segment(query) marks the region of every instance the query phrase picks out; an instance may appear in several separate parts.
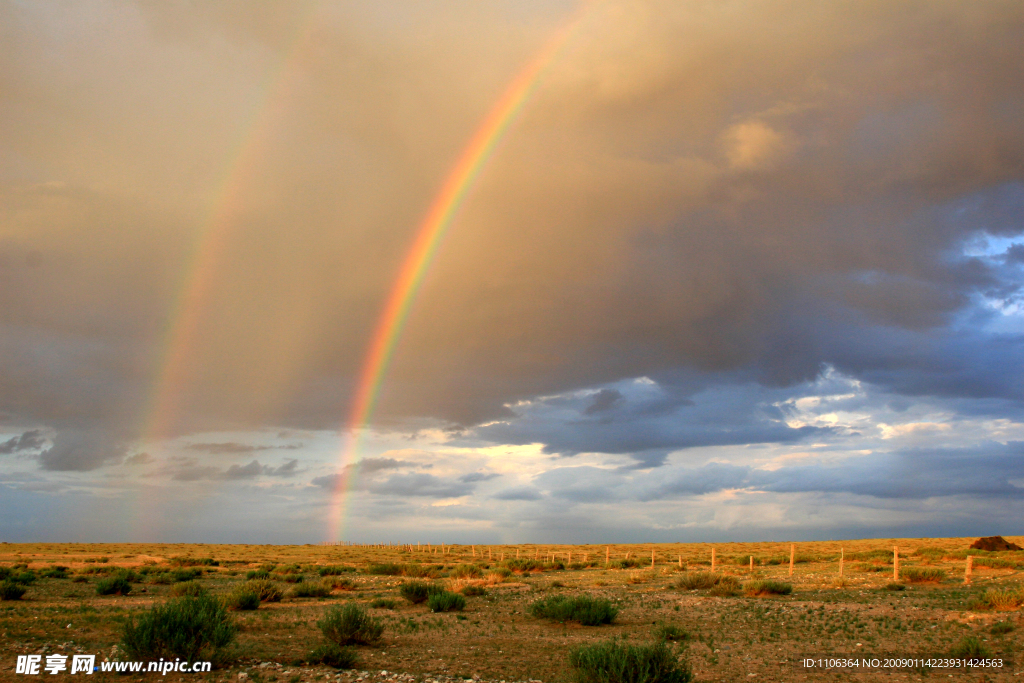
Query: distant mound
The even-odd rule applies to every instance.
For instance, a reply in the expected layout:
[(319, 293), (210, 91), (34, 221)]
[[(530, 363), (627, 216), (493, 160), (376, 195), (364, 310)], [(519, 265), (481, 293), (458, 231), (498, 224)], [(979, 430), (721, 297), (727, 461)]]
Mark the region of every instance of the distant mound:
[(994, 536), (981, 538), (974, 542), (969, 548), (973, 549), (992, 551), (1022, 550), (1022, 548), (1016, 544), (1010, 543), (1000, 536)]

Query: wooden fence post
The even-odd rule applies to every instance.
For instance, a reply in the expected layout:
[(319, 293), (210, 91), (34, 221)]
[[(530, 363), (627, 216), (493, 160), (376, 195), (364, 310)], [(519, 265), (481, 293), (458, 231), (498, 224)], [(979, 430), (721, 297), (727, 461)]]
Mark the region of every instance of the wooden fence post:
[(966, 565), (964, 579), (964, 584), (970, 584), (972, 580), (973, 566), (973, 556), (968, 554), (966, 561)]
[(681, 554), (678, 557), (678, 565), (680, 569), (683, 567), (682, 559)]
[(652, 549), (652, 555), (651, 568), (654, 569), (655, 565), (655, 551), (656, 550)]
[(609, 548), (610, 547), (606, 546), (606, 566), (609, 562)]
[(716, 557), (715, 554), (715, 548), (711, 548), (711, 572), (714, 572), (715, 570)]
[(894, 561), (893, 580), (897, 582), (899, 581), (899, 558), (898, 547), (894, 545)]
[(789, 566), (789, 576), (793, 576), (795, 557), (795, 544), (791, 544), (791, 552)]
[(841, 547), (841, 554), (839, 566), (839, 577), (843, 577), (844, 567), (844, 551)]
[(752, 573), (754, 569), (754, 565), (753, 556), (750, 556), (749, 563), (749, 571)]

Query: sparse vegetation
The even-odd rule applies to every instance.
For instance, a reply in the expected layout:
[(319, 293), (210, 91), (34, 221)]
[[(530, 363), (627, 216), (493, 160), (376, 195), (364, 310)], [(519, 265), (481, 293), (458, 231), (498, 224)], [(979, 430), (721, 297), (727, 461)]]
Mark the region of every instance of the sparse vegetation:
[(939, 583), (945, 578), (946, 574), (944, 570), (936, 568), (907, 567), (901, 569), (900, 574), (901, 578), (910, 583)]
[(688, 590), (709, 589), (718, 584), (723, 578), (722, 574), (711, 572), (688, 572), (680, 575), (675, 584), (677, 588)]
[(679, 642), (687, 640), (690, 636), (687, 631), (674, 624), (662, 624), (657, 627), (654, 632), (654, 639), (664, 641)]
[(238, 588), (231, 592), (225, 599), (225, 603), (228, 608), (243, 611), (258, 609), (261, 603), (260, 596), (257, 592), (242, 588)]
[(413, 604), (419, 604), (425, 602), (432, 593), (444, 590), (441, 586), (435, 584), (418, 581), (409, 581), (402, 584), (399, 591), (402, 597)]
[(311, 651), (308, 659), (310, 664), (321, 664), (333, 667), (337, 669), (353, 669), (358, 663), (358, 656), (356, 652), (353, 648), (339, 646), (334, 643), (326, 643), (320, 645)]
[(428, 608), (433, 612), (439, 612), (460, 611), (465, 608), (466, 602), (465, 598), (462, 594), (443, 590), (432, 593), (428, 596), (427, 603)]
[(129, 658), (136, 660), (179, 657), (189, 661), (219, 659), (235, 637), (236, 629), (223, 603), (207, 594), (196, 596), (187, 596), (174, 599), (138, 614), (130, 615), (124, 626), (121, 643), (122, 648)]
[(390, 609), (392, 610), (397, 608), (397, 603), (395, 600), (384, 598), (375, 598), (370, 603), (370, 607), (380, 609)]
[(1007, 621), (1002, 621), (994, 624), (990, 627), (990, 633), (997, 635), (1005, 634), (1014, 631), (1015, 629), (1014, 625)]
[(329, 596), (331, 592), (331, 586), (321, 582), (304, 582), (298, 584), (291, 589), (290, 596), (298, 598), (320, 598)]
[(907, 588), (904, 584), (897, 582), (890, 582), (885, 585), (884, 589), (891, 591), (903, 591)]
[(0, 582), (0, 600), (10, 601), (11, 600), (20, 600), (26, 592), (26, 588), (18, 583), (10, 579), (5, 579)]
[(758, 597), (774, 595), (788, 595), (792, 593), (793, 589), (792, 585), (784, 582), (768, 580), (754, 580), (743, 585), (743, 591), (745, 595), (752, 597)]
[(198, 581), (193, 580), (173, 585), (170, 592), (174, 596), (190, 596), (195, 597), (207, 593), (207, 589)]
[(258, 595), (261, 602), (277, 602), (281, 600), (283, 594), (279, 587), (271, 581), (267, 580), (251, 580), (242, 585), (242, 590), (255, 593)]
[(354, 603), (346, 603), (346, 605), (331, 607), (317, 624), (326, 639), (339, 646), (356, 644), (375, 645), (380, 641), (385, 627), (381, 621), (370, 616), (365, 609)]
[(535, 602), (529, 606), (529, 612), (532, 616), (560, 622), (572, 621), (588, 626), (612, 623), (620, 610), (607, 600), (585, 596), (568, 597), (556, 595)]
[(122, 576), (115, 576), (106, 578), (97, 581), (96, 588), (97, 595), (128, 595), (132, 590), (130, 582)]
[(570, 651), (569, 664), (572, 670), (572, 680), (578, 683), (689, 683), (692, 679), (692, 674), (688, 668), (677, 663), (676, 658), (662, 642), (649, 645), (632, 645), (614, 640), (577, 647)]
[(977, 636), (964, 636), (950, 651), (950, 656), (958, 658), (976, 659), (977, 658), (986, 658), (990, 656), (990, 651)]

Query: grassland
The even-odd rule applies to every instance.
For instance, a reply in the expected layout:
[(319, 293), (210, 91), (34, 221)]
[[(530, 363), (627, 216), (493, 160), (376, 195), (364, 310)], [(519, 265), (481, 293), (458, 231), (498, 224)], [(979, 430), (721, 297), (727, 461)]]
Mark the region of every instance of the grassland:
[[(167, 679), (283, 683), (355, 680), (360, 674), (307, 663), (311, 650), (324, 642), (317, 624), (329, 607), (349, 602), (359, 603), (386, 626), (379, 645), (357, 647), (359, 670), (376, 672), (373, 679), (416, 680), (570, 681), (569, 650), (615, 637), (637, 644), (666, 638), (675, 656), (687, 662), (698, 681), (881, 680), (1016, 680), (1024, 665), (1015, 655), (1024, 640), (1020, 609), (1024, 552), (974, 552), (972, 583), (963, 583), (969, 539), (885, 539), (797, 544), (793, 575), (789, 574), (790, 543), (475, 546), (308, 546), (141, 544), (0, 544), (0, 573), (24, 577), (22, 598), (0, 601), (0, 680), (26, 680), (12, 672), (17, 654), (88, 653), (113, 658), (128, 616), (191, 590), (179, 587), (190, 577), (215, 596), (228, 597), (250, 578), (269, 581), (284, 594), (280, 601), (262, 603), (257, 610), (231, 612), (239, 631), (229, 662), (208, 674), (169, 674)], [(941, 671), (924, 669), (820, 671), (801, 668), (801, 658), (945, 655), (973, 636), (985, 651), (1008, 662), (1002, 669)], [(590, 626), (535, 616), (530, 606), (557, 596), (608, 601), (613, 622)], [(415, 580), (466, 593), (464, 610), (431, 613), (427, 603), (403, 599), (401, 585)], [(129, 594), (98, 595), (97, 584), (130, 569)], [(790, 594), (740, 590), (752, 581), (790, 584)], [(892, 546), (899, 546), (901, 571), (925, 580), (893, 584)], [(709, 572), (713, 546), (719, 580), (691, 580), (695, 572)], [(131, 680), (132, 676), (97, 673), (92, 679)], [(838, 580), (840, 551), (844, 554), (843, 579)], [(156, 673), (139, 677), (140, 681), (160, 679)], [(310, 583), (328, 590), (309, 590)]]

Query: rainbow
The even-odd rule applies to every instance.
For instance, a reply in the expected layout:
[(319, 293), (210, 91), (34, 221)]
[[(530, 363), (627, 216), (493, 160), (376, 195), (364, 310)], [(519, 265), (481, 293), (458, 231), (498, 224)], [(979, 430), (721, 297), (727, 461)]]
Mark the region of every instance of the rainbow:
[(513, 80), (483, 120), (461, 154), (432, 203), (401, 266), (373, 332), (358, 378), (346, 430), (345, 443), (339, 458), (339, 469), (328, 514), (328, 541), (340, 541), (348, 489), (367, 426), (373, 414), (382, 384), (414, 299), (448, 229), (479, 175), (507, 131), (539, 83), (546, 68), (560, 52), (582, 18), (581, 10)]
[(213, 194), (208, 217), (199, 230), (192, 250), (187, 259), (178, 291), (172, 306), (158, 359), (156, 379), (142, 431), (142, 443), (168, 437), (173, 431), (183, 390), (193, 369), (190, 364), (197, 335), (226, 252), (238, 227), (239, 217), (245, 206), (243, 194), (261, 167), (267, 140), (282, 109), (280, 104), (288, 99), (289, 74), (293, 73), (312, 34), (313, 24), (312, 12), (308, 10), (297, 18), (291, 44), (284, 57), (266, 76), (261, 96), (252, 108), (248, 119), (242, 127), (225, 167), (224, 178)]

